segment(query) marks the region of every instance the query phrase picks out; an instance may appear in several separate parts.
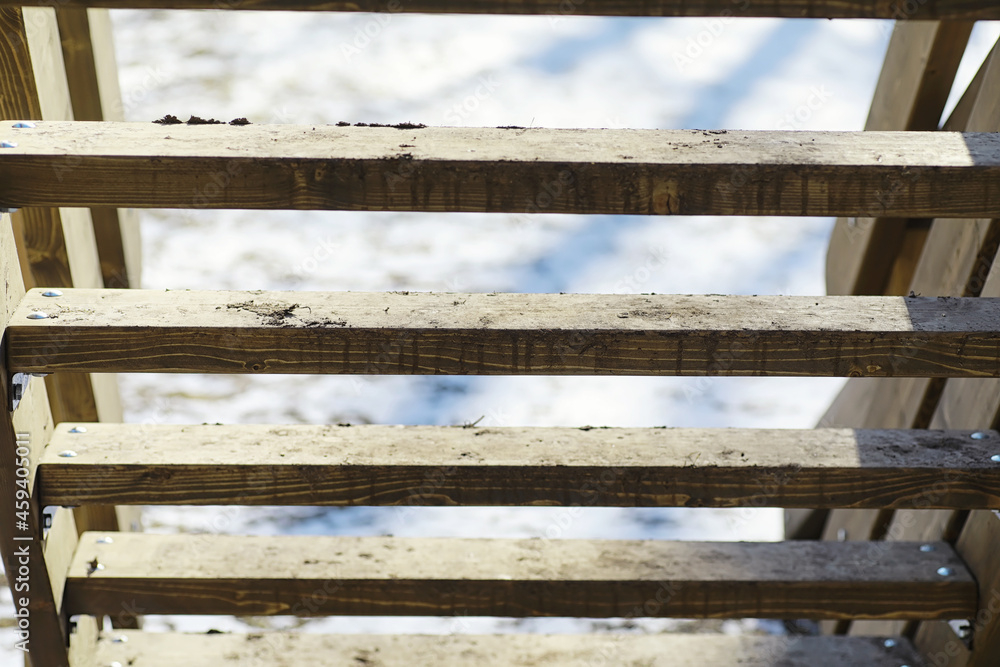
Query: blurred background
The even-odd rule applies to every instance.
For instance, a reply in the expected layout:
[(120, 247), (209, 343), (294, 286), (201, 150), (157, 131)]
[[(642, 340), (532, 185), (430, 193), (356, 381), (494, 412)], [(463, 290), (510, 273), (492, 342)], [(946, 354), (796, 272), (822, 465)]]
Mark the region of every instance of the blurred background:
[[(145, 123), (168, 114), (260, 123), (412, 122), (430, 125), (649, 128), (861, 130), (893, 25), (883, 21), (742, 19), (659, 19), (438, 16), (256, 12), (114, 11), (115, 37), (126, 119)], [(825, 251), (832, 220), (801, 218), (668, 218), (609, 216), (142, 210), (144, 288), (493, 292), (823, 294)], [(522, 378), (120, 375), (127, 421), (149, 423), (365, 423), (563, 426), (813, 427), (844, 381), (840, 379), (732, 378)], [(782, 538), (781, 510), (493, 508), (149, 508), (144, 515), (145, 531), (428, 536), (774, 540)], [(583, 631), (592, 629), (782, 631), (776, 623), (654, 620), (603, 621), (544, 619), (406, 618), (255, 619), (151, 617), (145, 628), (191, 630), (290, 627), (329, 632), (438, 632)], [(977, 24), (955, 89), (964, 89), (1000, 31), (995, 23)], [(0, 663), (13, 643), (8, 622), (0, 624)], [(3, 587), (0, 604), (9, 606), (9, 591)]]

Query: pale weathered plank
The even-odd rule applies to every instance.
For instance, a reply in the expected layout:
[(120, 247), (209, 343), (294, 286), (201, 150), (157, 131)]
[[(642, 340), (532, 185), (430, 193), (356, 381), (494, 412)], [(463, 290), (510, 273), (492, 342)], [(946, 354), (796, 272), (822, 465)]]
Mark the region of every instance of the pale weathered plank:
[[(69, 86), (74, 118), (83, 121), (123, 121), (124, 115), (108, 11), (103, 9), (57, 8), (56, 13)], [(96, 208), (91, 211), (104, 286), (112, 288), (138, 287), (140, 282), (141, 254), (138, 219), (131, 209)]]
[[(28, 0), (29, 5), (64, 5), (72, 7), (195, 9), (282, 10), (500, 14), (540, 14), (618, 16), (683, 16), (817, 18), (876, 18), (906, 20), (948, 19), (953, 20), (988, 20), (1000, 18), (1000, 10), (992, 0), (942, 0), (903, 2), (891, 2), (867, 0), (726, 0), (595, 0), (567, 3), (563, 0), (522, 0), (515, 2), (504, 0), (352, 0)], [(1, 0), (0, 5), (12, 5), (25, 0)]]
[[(895, 24), (865, 127), (867, 131), (905, 130), (924, 131), (936, 129), (973, 25), (966, 22), (907, 22)], [(833, 295), (865, 294), (884, 295), (899, 255), (906, 245), (908, 221), (900, 218), (863, 218), (837, 219), (829, 243), (826, 264), (827, 293)]]
[(98, 642), (96, 665), (119, 664), (135, 667), (217, 667), (221, 664), (256, 665), (271, 667), (334, 667), (376, 665), (380, 667), (455, 667), (459, 665), (495, 665), (507, 667), (593, 667), (600, 665), (659, 667), (846, 667), (898, 667), (903, 664), (920, 667), (924, 664), (908, 640), (899, 637), (894, 645), (887, 648), (882, 640), (851, 638), (807, 637), (780, 637), (665, 634), (541, 635), (518, 634), (498, 635), (327, 635), (302, 633), (206, 634), (140, 633), (130, 631), (107, 634)]
[[(948, 544), (938, 543), (933, 553), (921, 552), (918, 543), (826, 543), (811, 541), (767, 543), (707, 543), (664, 541), (516, 540), (438, 538), (392, 538), (115, 534), (111, 544), (98, 541), (106, 534), (84, 533), (70, 569), (64, 602), (71, 613), (112, 614), (125, 600), (149, 613), (341, 615), (458, 615), (620, 617), (624, 616), (802, 618), (955, 618), (976, 612), (976, 584)], [(945, 577), (938, 573), (940, 567), (951, 568)]]
[[(479, 428), (418, 426), (371, 426), (155, 425), (63, 424), (57, 428), (39, 466), (40, 495), (46, 505), (125, 504), (480, 505), (687, 506), (744, 507), (911, 507), (916, 503), (948, 508), (1000, 507), (1000, 465), (989, 460), (1000, 444), (1000, 433), (988, 431), (984, 440), (970, 439), (970, 432), (733, 429)], [(76, 457), (59, 456), (69, 449)]]
[(496, 128), (417, 128), (268, 125), (158, 125), (150, 123), (78, 123), (45, 123), (13, 134), (20, 144), (0, 154), (0, 203), (12, 206), (68, 205), (203, 208), (456, 211), (484, 212), (727, 215), (887, 215), (917, 217), (1000, 217), (1000, 138), (993, 134), (923, 133), (644, 130), (556, 130)]
[[(748, 375), (1000, 377), (1000, 299), (945, 299), (890, 297), (823, 297), (531, 294), (174, 291), (106, 290), (69, 290), (53, 299), (31, 289), (7, 327), (9, 360), (14, 370), (30, 372), (73, 371), (136, 372), (420, 374)], [(44, 310), (44, 320), (28, 317)]]
[(995, 511), (980, 510), (971, 513), (954, 547), (974, 574), (979, 586), (978, 612), (972, 617), (973, 649), (967, 667), (994, 667), (1000, 663), (1000, 560), (996, 557), (1000, 546), (1000, 515)]

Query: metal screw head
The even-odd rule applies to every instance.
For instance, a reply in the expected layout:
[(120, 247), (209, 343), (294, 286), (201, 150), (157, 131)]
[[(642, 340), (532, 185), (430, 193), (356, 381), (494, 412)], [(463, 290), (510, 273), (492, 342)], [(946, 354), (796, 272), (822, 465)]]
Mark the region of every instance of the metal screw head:
[(108, 667), (122, 667), (121, 663), (116, 661), (112, 661), (114, 662), (109, 663)]
[(2, 140), (0, 143), (0, 148), (16, 148), (18, 144), (15, 142), (7, 140)]
[(34, 311), (27, 316), (28, 319), (36, 320), (45, 319), (49, 317), (46, 313), (39, 311)]
[(127, 643), (128, 641), (128, 637), (124, 635), (120, 635), (113, 638), (112, 641), (114, 643)]
[(57, 455), (65, 458), (70, 458), (75, 457), (79, 454), (72, 450), (63, 450)]
[(987, 434), (978, 431), (971, 434), (969, 438), (977, 440), (982, 440), (987, 438)]
[(42, 293), (42, 296), (47, 297), (58, 297), (63, 296), (63, 292), (59, 290), (55, 289), (49, 289)]
[(86, 433), (87, 431), (86, 427), (80, 426), (75, 426), (68, 431), (71, 433)]
[(113, 538), (112, 538), (108, 536), (103, 536), (96, 539), (97, 543), (102, 544), (108, 544), (113, 543)]
[(884, 640), (883, 645), (885, 648), (889, 649), (894, 648), (897, 644), (896, 640), (889, 638)]
[(921, 551), (926, 553), (935, 551), (936, 547), (934, 545), (928, 544), (924, 544), (919, 547), (920, 552)]
[(32, 129), (36, 127), (35, 123), (28, 121), (23, 121), (21, 122), (17, 122), (13, 124), (12, 128), (25, 129)]
[(949, 567), (941, 567), (936, 570), (938, 575), (943, 576), (950, 576), (954, 574), (954, 570)]
[(996, 463), (1000, 463), (1000, 454), (995, 454), (997, 455), (992, 455), (990, 458), (991, 461)]

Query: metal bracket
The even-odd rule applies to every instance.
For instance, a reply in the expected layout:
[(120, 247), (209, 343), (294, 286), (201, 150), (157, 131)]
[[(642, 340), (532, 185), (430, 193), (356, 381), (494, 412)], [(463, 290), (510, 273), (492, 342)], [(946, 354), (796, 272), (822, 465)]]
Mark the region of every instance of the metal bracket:
[(15, 411), (19, 404), (26, 394), (31, 377), (44, 377), (49, 374), (41, 373), (34, 374), (22, 373), (14, 373), (11, 377), (9, 387), (10, 412)]

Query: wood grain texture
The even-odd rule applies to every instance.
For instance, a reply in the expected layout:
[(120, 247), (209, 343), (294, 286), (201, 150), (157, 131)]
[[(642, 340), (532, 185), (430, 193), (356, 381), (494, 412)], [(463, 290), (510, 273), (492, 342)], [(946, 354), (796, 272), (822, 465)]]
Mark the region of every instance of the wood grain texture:
[[(487, 428), (396, 426), (174, 426), (85, 424), (85, 433), (71, 433), (72, 424), (60, 424), (43, 457), (38, 474), (41, 498), (46, 505), (120, 504), (211, 505), (500, 505), (754, 507), (895, 507), (1000, 508), (1000, 466), (989, 459), (1000, 446), (1000, 433), (989, 431), (985, 440), (971, 439), (969, 432), (824, 430)], [(74, 450), (76, 458), (59, 457), (63, 450)]]
[[(105, 9), (59, 8), (56, 11), (74, 118), (83, 121), (123, 121), (124, 116), (109, 15)], [(131, 209), (97, 208), (91, 211), (104, 287), (117, 288), (138, 287), (140, 278), (141, 252), (138, 221)]]
[[(900, 22), (895, 25), (865, 127), (866, 131), (892, 131), (899, 130), (925, 131), (936, 130), (973, 25), (966, 22)], [(836, 220), (828, 248), (826, 268), (827, 292), (832, 295), (864, 294), (871, 295), (885, 294), (899, 254), (906, 243), (908, 222), (902, 218), (860, 217)]]
[[(0, 464), (0, 552), (13, 598), (18, 609), (26, 608), (30, 615), (30, 631), (28, 647), (36, 664), (69, 667), (66, 649), (66, 616), (58, 609), (54, 593), (54, 582), (47, 568), (43, 551), (41, 510), (36, 497), (25, 497), (34, 476), (35, 460), (45, 446), (52, 424), (44, 384), (36, 382), (29, 385), (29, 393), (20, 407), (15, 421), (5, 408), (0, 417), (0, 451), (4, 452)], [(3, 286), (3, 298), (0, 310), (0, 325), (5, 325), (23, 294), (23, 284), (9, 215), (3, 213), (0, 217), (0, 274)], [(18, 485), (18, 468), (27, 468), (29, 482), (27, 490)], [(0, 405), (8, 405), (7, 382), (0, 382)], [(30, 594), (17, 590), (19, 576), (30, 585)], [(9, 372), (5, 360), (0, 360), (0, 377), (6, 377)], [(17, 449), (19, 445), (28, 450), (26, 456)], [(75, 533), (68, 537), (75, 542)], [(65, 546), (72, 551), (72, 543)]]
[(50, 123), (15, 133), (20, 146), (5, 150), (0, 161), (0, 202), (12, 206), (84, 206), (271, 209), (457, 211), (524, 213), (588, 213), (654, 215), (887, 215), (917, 217), (1000, 217), (1000, 139), (995, 134), (656, 130), (577, 130), (438, 128), (399, 129), (392, 128), (274, 125), (161, 126), (150, 123)]
[[(459, 665), (496, 665), (506, 667), (592, 667), (605, 664), (640, 667), (817, 667), (898, 667), (903, 664), (920, 667), (924, 664), (910, 642), (902, 638), (888, 650), (880, 640), (813, 637), (782, 638), (778, 637), (660, 634), (654, 636), (631, 634), (579, 635), (329, 635), (285, 633), (223, 634), (210, 635), (124, 632), (102, 637), (96, 648), (97, 665), (118, 663), (135, 667), (216, 667), (229, 661), (239, 665), (266, 665), (270, 667), (342, 667), (346, 665), (389, 667), (455, 667)], [(113, 641), (113, 637), (124, 637), (126, 641)]]
[[(696, 375), (1000, 377), (1000, 299), (944, 299), (889, 297), (773, 297), (641, 295), (170, 291), (106, 290), (66, 290), (63, 296), (48, 299), (32, 289), (18, 307), (7, 330), (11, 368), (29, 372), (78, 371), (141, 372), (547, 375)], [(35, 310), (49, 314), (47, 319), (28, 319)]]
[[(394, 3), (386, 0), (28, 0), (28, 5), (65, 5), (71, 7), (101, 7), (115, 9), (204, 9), (279, 10), (502, 14), (541, 14), (619, 16), (692, 16), (814, 18), (876, 18), (906, 20), (946, 19), (951, 20), (991, 20), (1000, 18), (1000, 10), (992, 0), (933, 0), (913, 3), (866, 0), (691, 0), (594, 0), (584, 3), (567, 5), (556, 0), (521, 0), (517, 3), (506, 0), (412, 0)], [(13, 5), (15, 0), (1, 0), (0, 5)]]
[[(920, 551), (917, 543), (886, 543), (873, 553), (871, 543), (780, 542), (776, 543), (706, 543), (663, 541), (509, 540), (441, 538), (388, 538), (116, 534), (112, 544), (98, 543), (101, 533), (84, 533), (70, 569), (64, 602), (71, 613), (112, 614), (126, 600), (150, 613), (285, 615), (457, 615), (615, 617), (645, 616), (699, 618), (955, 618), (976, 612), (976, 584), (947, 544), (940, 543), (932, 554)], [(954, 569), (946, 578), (936, 572), (942, 565)]]

